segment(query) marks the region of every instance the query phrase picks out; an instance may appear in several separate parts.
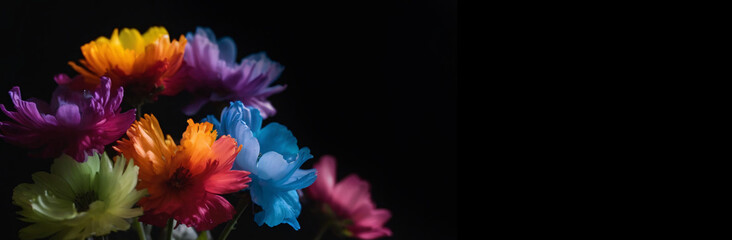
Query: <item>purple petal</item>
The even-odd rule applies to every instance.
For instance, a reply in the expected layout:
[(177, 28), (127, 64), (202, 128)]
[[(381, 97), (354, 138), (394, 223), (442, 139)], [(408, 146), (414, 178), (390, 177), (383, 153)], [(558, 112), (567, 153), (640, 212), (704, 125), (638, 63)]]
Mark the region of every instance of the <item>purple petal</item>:
[(187, 116), (191, 116), (198, 112), (207, 102), (208, 104), (209, 99), (204, 97), (196, 97), (191, 103), (185, 106), (184, 105), (183, 111)]
[[(188, 41), (184, 58), (184, 65), (181, 71), (185, 72), (185, 76), (180, 78), (185, 80), (186, 90), (198, 97), (206, 98), (210, 101), (233, 101), (238, 100), (249, 103), (253, 106), (261, 109), (262, 116), (271, 116), (277, 112), (266, 98), (273, 94), (283, 91), (285, 86), (278, 85), (270, 87), (269, 85), (276, 81), (284, 70), (283, 66), (267, 57), (266, 53), (262, 52), (252, 54), (243, 59), (240, 65), (235, 62), (237, 50), (234, 41), (230, 38), (226, 37), (217, 41), (213, 32), (207, 28), (197, 28), (195, 34), (191, 33), (187, 34)], [(203, 100), (197, 99), (183, 109), (185, 114), (190, 115), (194, 114), (200, 109)]]
[(22, 100), (20, 89), (15, 87), (9, 91), (10, 96), (16, 111), (9, 111), (4, 105), (0, 104), (0, 110), (13, 120), (0, 123), (0, 136), (6, 141), (13, 144), (38, 151), (30, 154), (41, 157), (56, 157), (63, 153), (68, 154), (83, 162), (85, 154), (95, 151), (103, 151), (104, 146), (113, 142), (123, 135), (135, 119), (135, 110), (120, 113), (120, 105), (123, 95), (123, 91), (121, 87), (111, 92), (111, 81), (105, 77), (101, 78), (101, 84), (94, 91), (77, 91), (64, 84), (69, 78), (63, 75), (57, 75), (55, 80), (60, 84), (54, 92), (50, 106), (36, 99), (26, 101)]
[(54, 75), (54, 79), (56, 83), (60, 85), (64, 85), (68, 84), (72, 82), (72, 78), (65, 74), (59, 74), (55, 76)]
[(40, 127), (44, 125), (45, 121), (44, 117), (38, 110), (35, 103), (27, 101), (23, 101), (21, 98), (21, 93), (19, 87), (15, 86), (9, 92), (12, 101), (16, 108), (17, 112), (11, 112), (6, 110), (4, 106), (2, 106), (2, 110), (7, 116), (16, 121), (22, 124), (31, 126), (36, 127)]
[(98, 134), (96, 135), (98, 144), (105, 145), (112, 143), (125, 133), (130, 126), (135, 120), (135, 109), (131, 109), (126, 112), (122, 113), (118, 113), (110, 116), (106, 118), (97, 125), (97, 130)]
[(56, 118), (59, 124), (63, 126), (77, 126), (81, 121), (81, 117), (78, 106), (70, 104), (64, 104), (59, 107), (56, 113)]

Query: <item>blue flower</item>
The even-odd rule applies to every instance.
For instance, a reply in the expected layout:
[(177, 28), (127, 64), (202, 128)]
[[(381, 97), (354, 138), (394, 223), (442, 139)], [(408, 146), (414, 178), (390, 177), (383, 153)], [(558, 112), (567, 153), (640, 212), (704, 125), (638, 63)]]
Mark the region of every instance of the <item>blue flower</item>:
[(253, 202), (261, 207), (262, 211), (255, 214), (255, 221), (260, 226), (265, 223), (271, 227), (284, 223), (291, 225), (294, 229), (299, 230), (300, 226), (297, 219), (301, 211), (301, 207), (297, 190), (310, 186), (316, 180), (316, 169), (307, 170), (299, 169), (304, 162), (313, 157), (308, 147), (298, 148), (296, 138), (286, 127), (278, 123), (271, 123), (262, 128), (262, 117), (256, 108), (244, 106), (243, 102), (235, 101), (222, 111), (221, 121), (210, 115), (202, 120), (212, 123), (220, 136), (229, 135), (237, 140), (243, 147), (236, 159), (233, 169), (249, 171), (252, 181), (249, 188)]

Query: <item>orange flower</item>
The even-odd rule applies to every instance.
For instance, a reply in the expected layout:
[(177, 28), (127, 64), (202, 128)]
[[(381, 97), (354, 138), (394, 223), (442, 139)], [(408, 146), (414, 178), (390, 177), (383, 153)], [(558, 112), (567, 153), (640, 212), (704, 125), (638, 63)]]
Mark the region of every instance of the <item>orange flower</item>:
[(218, 194), (237, 192), (247, 187), (251, 180), (247, 171), (231, 170), (236, 156), (241, 149), (233, 138), (224, 135), (216, 141), (217, 134), (211, 123), (195, 123), (189, 118), (187, 128), (178, 147), (169, 134), (164, 137), (157, 120), (154, 116), (145, 114), (144, 118), (134, 123), (127, 132), (128, 139), (120, 140), (114, 148), (128, 158), (134, 159), (134, 163), (140, 167), (138, 189), (148, 189), (149, 196), (142, 198), (139, 203), (144, 208), (144, 214), (139, 221), (162, 227), (166, 225), (167, 219), (172, 218), (183, 224), (193, 227), (200, 231), (209, 230), (221, 223), (231, 219), (235, 210), (229, 202)]
[(120, 33), (116, 28), (109, 39), (103, 36), (80, 47), (85, 58), (78, 61), (83, 67), (71, 61), (67, 63), (82, 76), (71, 85), (77, 88), (92, 89), (99, 84), (99, 77), (104, 75), (111, 78), (113, 87), (123, 86), (126, 91), (125, 97), (130, 97), (129, 101), (134, 104), (147, 100), (155, 100), (158, 94), (169, 95), (177, 94), (183, 87), (178, 84), (171, 84), (171, 78), (178, 72), (183, 61), (183, 57), (187, 40), (182, 34), (178, 40), (171, 41), (166, 29), (162, 27), (151, 27), (143, 35), (136, 29), (123, 28)]

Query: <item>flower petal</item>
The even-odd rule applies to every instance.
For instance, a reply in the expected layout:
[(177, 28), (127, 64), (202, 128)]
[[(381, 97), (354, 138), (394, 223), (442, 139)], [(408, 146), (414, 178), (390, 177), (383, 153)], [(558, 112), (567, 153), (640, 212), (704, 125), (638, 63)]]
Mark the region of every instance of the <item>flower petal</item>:
[(317, 176), (315, 169), (304, 170), (300, 169), (296, 169), (294, 173), (285, 181), (275, 187), (284, 190), (293, 190), (302, 189), (307, 187), (311, 185), (315, 182)]
[(265, 197), (259, 200), (262, 203), (256, 202), (264, 210), (255, 214), (255, 222), (260, 226), (266, 223), (268, 226), (273, 227), (282, 223), (286, 223), (292, 226), (295, 230), (299, 230), (300, 226), (297, 220), (301, 210), (301, 206), (299, 202), (299, 197), (296, 191), (279, 192), (272, 194), (261, 194)]
[(261, 152), (266, 152), (273, 151), (282, 155), (289, 162), (294, 161), (298, 153), (299, 149), (297, 145), (297, 140), (288, 128), (276, 122), (269, 124), (262, 129), (257, 137), (261, 147)]
[(74, 199), (75, 195), (71, 187), (63, 178), (57, 175), (44, 172), (37, 172), (32, 175), (33, 182), (41, 186), (39, 187), (50, 190), (52, 194), (64, 199)]
[(71, 219), (77, 216), (77, 211), (74, 203), (70, 200), (59, 198), (47, 192), (47, 193), (38, 196), (32, 200), (30, 205), (35, 214), (39, 217), (47, 221), (55, 221)]
[(236, 61), (237, 50), (236, 45), (231, 37), (224, 37), (219, 40), (218, 40), (217, 44), (219, 49), (219, 58), (224, 61), (229, 65), (231, 66), (235, 66), (236, 65), (235, 61)]
[(251, 182), (251, 178), (248, 178), (249, 172), (245, 171), (231, 170), (216, 173), (212, 175), (208, 178), (204, 184), (204, 186), (207, 192), (215, 194), (226, 194), (236, 192), (244, 189), (248, 186), (247, 183)]
[(267, 152), (261, 156), (257, 164), (257, 176), (263, 180), (278, 181), (288, 174), (289, 167), (290, 163), (286, 161), (282, 155), (276, 152)]
[(213, 229), (216, 226), (233, 218), (235, 211), (234, 207), (225, 199), (219, 195), (211, 194), (207, 194), (202, 201), (200, 205), (193, 207), (182, 208), (182, 211), (176, 213), (174, 218), (183, 224), (194, 227), (198, 231), (205, 231)]
[[(63, 178), (73, 190), (74, 194), (85, 193), (91, 189), (91, 184), (90, 180), (92, 175), (94, 172), (91, 165), (94, 161), (94, 157), (87, 158), (87, 164), (80, 164), (69, 156), (67, 155), (63, 155), (55, 160), (50, 169), (51, 174), (57, 175)], [(96, 166), (98, 170), (98, 164)]]
[(9, 92), (9, 94), (17, 112), (11, 112), (6, 109), (4, 105), (0, 104), (0, 109), (9, 117), (17, 122), (18, 122), (29, 127), (37, 128), (41, 128), (49, 125), (48, 122), (55, 123), (55, 118), (47, 118), (39, 112), (34, 102), (24, 101), (22, 99), (20, 90), (17, 86), (12, 88)]
[(183, 107), (182, 112), (188, 116), (191, 116), (198, 112), (205, 104), (209, 102), (209, 98), (200, 97), (196, 97), (192, 102)]
[(387, 236), (392, 236), (392, 233), (390, 229), (386, 228), (372, 228), (370, 229), (364, 230), (360, 229), (355, 231), (351, 230), (356, 233), (354, 233), (354, 237), (366, 240), (379, 238)]
[[(217, 159), (214, 152), (212, 150), (212, 146), (216, 140), (218, 132), (213, 129), (213, 124), (207, 122), (195, 123), (192, 119), (188, 119), (188, 126), (180, 141), (180, 145), (177, 153), (176, 151), (174, 160), (181, 160), (181, 165), (191, 171), (191, 174), (195, 175), (201, 172), (205, 169), (208, 162), (213, 159)], [(176, 162), (171, 165), (175, 166)]]
[(19, 238), (24, 240), (29, 239), (39, 239), (48, 237), (53, 234), (62, 230), (65, 226), (56, 223), (48, 222), (42, 222), (40, 223), (35, 223), (27, 227), (20, 229), (19, 234)]
[(122, 113), (118, 113), (115, 117), (106, 118), (106, 121), (97, 124), (97, 134), (98, 140), (100, 144), (107, 145), (112, 143), (119, 139), (130, 127), (135, 120), (136, 116), (135, 109), (131, 109), (126, 112)]
[(308, 196), (316, 200), (329, 202), (335, 185), (336, 177), (336, 161), (334, 157), (330, 155), (325, 155), (320, 158), (320, 161), (313, 165), (316, 170), (317, 168), (317, 178), (313, 184), (309, 188), (305, 189), (308, 194)]
[(362, 217), (354, 219), (355, 224), (359, 226), (374, 228), (381, 228), (392, 216), (390, 211), (386, 209), (369, 209), (368, 214), (364, 214)]
[(260, 115), (259, 111), (255, 108), (247, 107), (240, 101), (236, 101), (234, 102), (230, 102), (230, 106), (226, 107), (222, 112), (221, 117), (221, 121), (222, 125), (221, 128), (222, 134), (231, 134), (231, 128), (235, 126), (238, 122), (243, 121), (251, 130), (255, 137), (258, 137), (259, 133), (261, 129), (263, 119)]
[(214, 128), (219, 134), (221, 136), (228, 134), (230, 134), (221, 129), (221, 125), (220, 121), (214, 116), (212, 115), (208, 115), (202, 119), (201, 122), (208, 122), (213, 124)]
[(67, 104), (62, 104), (58, 109), (56, 113), (56, 118), (58, 122), (61, 126), (67, 127), (71, 127), (75, 126), (79, 124), (81, 120), (81, 116), (79, 111), (79, 107), (77, 105)]
[(258, 140), (254, 136), (248, 125), (242, 121), (235, 124), (233, 130), (232, 128), (231, 136), (237, 139), (238, 143), (242, 145), (242, 149), (236, 158), (236, 169), (245, 170), (257, 174), (258, 170), (256, 166), (257, 162), (260, 152), (260, 146)]
[(333, 192), (333, 202), (339, 206), (343, 206), (341, 210), (346, 211), (339, 214), (346, 214), (350, 215), (358, 209), (363, 204), (367, 204), (371, 202), (370, 196), (369, 183), (360, 179), (357, 175), (351, 174), (335, 185)]

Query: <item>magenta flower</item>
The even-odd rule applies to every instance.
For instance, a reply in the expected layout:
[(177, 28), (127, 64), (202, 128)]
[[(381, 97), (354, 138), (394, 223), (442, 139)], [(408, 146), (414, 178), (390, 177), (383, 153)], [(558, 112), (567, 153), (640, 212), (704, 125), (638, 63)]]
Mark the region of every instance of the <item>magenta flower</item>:
[(40, 150), (29, 155), (37, 157), (50, 158), (58, 157), (63, 153), (73, 157), (80, 162), (84, 162), (86, 154), (90, 154), (94, 151), (103, 152), (104, 146), (113, 142), (121, 137), (135, 120), (135, 109), (120, 114), (120, 106), (123, 96), (122, 86), (115, 91), (110, 91), (111, 85), (110, 79), (102, 76), (100, 85), (92, 91), (73, 91), (67, 85), (71, 80), (66, 74), (59, 74), (54, 78), (59, 85), (53, 93), (50, 104), (33, 98), (22, 101), (19, 86), (12, 87), (9, 93), (16, 110), (15, 112), (7, 110), (4, 104), (0, 104), (0, 108), (12, 121), (0, 122), (0, 137), (7, 142), (26, 148)]
[(323, 203), (325, 211), (335, 215), (337, 223), (333, 226), (341, 226), (346, 229), (340, 229), (342, 234), (362, 239), (373, 239), (392, 235), (392, 231), (384, 226), (385, 222), (392, 217), (389, 210), (385, 209), (376, 209), (370, 195), (370, 187), (368, 182), (361, 179), (356, 174), (351, 174), (347, 176), (341, 181), (336, 183), (336, 161), (334, 157), (326, 155), (320, 158), (320, 161), (313, 166), (317, 171), (318, 175), (316, 181), (309, 187), (305, 189), (307, 196), (316, 201)]
[(257, 108), (264, 118), (275, 114), (276, 110), (267, 99), (270, 95), (283, 91), (286, 87), (282, 85), (269, 86), (277, 79), (284, 69), (280, 64), (269, 59), (265, 53), (258, 53), (247, 56), (240, 63), (236, 63), (236, 46), (233, 40), (227, 37), (217, 40), (211, 29), (198, 27), (195, 33), (187, 33), (188, 42), (185, 48), (184, 63), (179, 73), (174, 79), (188, 91), (195, 96), (191, 103), (184, 107), (183, 112), (188, 115), (192, 115), (198, 112), (200, 108), (210, 101), (242, 101), (245, 105)]

